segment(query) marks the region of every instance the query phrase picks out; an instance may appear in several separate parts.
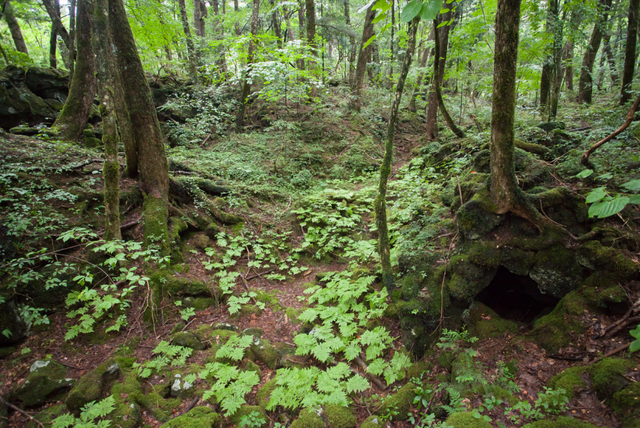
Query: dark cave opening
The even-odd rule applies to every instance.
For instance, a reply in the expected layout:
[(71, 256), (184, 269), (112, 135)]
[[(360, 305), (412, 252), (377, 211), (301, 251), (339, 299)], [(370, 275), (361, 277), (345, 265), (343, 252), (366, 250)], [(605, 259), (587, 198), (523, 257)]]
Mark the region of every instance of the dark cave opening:
[(476, 300), (491, 308), (502, 318), (528, 324), (538, 317), (550, 313), (560, 300), (541, 293), (536, 282), (528, 276), (517, 275), (512, 273), (504, 267), (500, 265), (494, 278), (489, 285), (476, 296)]

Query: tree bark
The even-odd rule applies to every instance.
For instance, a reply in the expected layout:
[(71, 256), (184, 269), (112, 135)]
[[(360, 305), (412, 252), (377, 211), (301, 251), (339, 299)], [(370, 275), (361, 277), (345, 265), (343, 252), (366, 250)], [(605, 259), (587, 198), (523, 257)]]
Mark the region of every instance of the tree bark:
[(629, 6), (627, 36), (625, 51), (625, 57), (620, 101), (620, 105), (624, 105), (631, 97), (631, 89), (635, 65), (638, 24), (638, 17), (640, 4), (640, 0), (630, 0)]
[[(306, 36), (307, 44), (313, 56), (317, 57), (317, 48), (315, 40), (316, 30), (315, 1), (313, 0), (305, 0), (306, 18)], [(315, 75), (313, 72), (316, 67), (316, 61), (309, 60), (307, 64), (308, 69)], [(313, 99), (317, 93), (317, 89), (314, 84), (311, 88), (310, 95)]]
[[(355, 70), (356, 46), (355, 38), (350, 32), (349, 37), (349, 41), (350, 45), (348, 51), (348, 55), (347, 59), (348, 63), (348, 82), (350, 87), (353, 87), (353, 82)], [(350, 7), (349, 0), (344, 0), (344, 14), (346, 26), (351, 27), (350, 12)]]
[(553, 107), (553, 102), (552, 89), (555, 85), (556, 77), (556, 64), (555, 60), (556, 44), (556, 27), (559, 20), (558, 11), (558, 0), (549, 0), (547, 12), (546, 32), (552, 36), (554, 42), (551, 48), (551, 52), (547, 54), (542, 67), (540, 89), (540, 113), (543, 121), (548, 112), (552, 115)]
[[(445, 25), (436, 30), (440, 33), (436, 37), (439, 41), (439, 60), (437, 74), (435, 71), (435, 61), (434, 64), (434, 76), (433, 81), (434, 85), (429, 93), (427, 110), (426, 135), (428, 139), (434, 139), (438, 133), (437, 115), (438, 109), (438, 97), (435, 89), (436, 77), (439, 85), (443, 83), (444, 74), (446, 63), (448, 48), (449, 26)], [(451, 20), (451, 9), (446, 14), (437, 16), (438, 25), (442, 22)]]
[[(69, 73), (70, 85), (73, 79), (75, 69), (76, 51), (76, 12), (77, 0), (71, 0), (69, 9), (70, 23), (70, 29), (69, 42), (65, 45), (68, 49), (67, 58)], [(61, 15), (58, 7), (57, 17)], [(57, 34), (60, 35), (60, 31), (57, 27)]]
[[(63, 24), (60, 17), (59, 10), (55, 6), (54, 0), (42, 0), (44, 6), (53, 24), (56, 28), (56, 32), (62, 39), (65, 44), (69, 50), (73, 50), (70, 44), (70, 38), (69, 34)], [(73, 25), (72, 21), (70, 24)]]
[(18, 22), (14, 15), (13, 8), (11, 4), (10, 0), (5, 0), (3, 7), (3, 11), (5, 19), (9, 28), (16, 50), (20, 52), (24, 53), (28, 55), (28, 50), (24, 39)]
[(381, 259), (383, 284), (390, 292), (394, 287), (394, 277), (390, 259), (390, 246), (388, 232), (386, 209), (386, 200), (387, 182), (392, 170), (393, 146), (400, 102), (403, 94), (405, 81), (412, 62), (412, 57), (415, 51), (416, 37), (419, 20), (417, 17), (410, 24), (408, 31), (409, 38), (401, 72), (397, 84), (394, 100), (391, 109), (387, 132), (385, 147), (385, 152), (380, 170), (380, 176), (378, 193), (374, 201), (374, 208), (378, 233), (378, 237), (379, 251)]
[[(205, 19), (207, 16), (207, 9), (204, 0), (193, 0), (193, 19), (195, 32), (198, 37), (204, 38), (206, 33), (205, 26)], [(216, 3), (216, 8), (217, 10), (217, 0)]]
[(98, 95), (100, 102), (100, 112), (102, 120), (103, 134), (102, 140), (104, 145), (105, 161), (103, 166), (105, 216), (105, 230), (104, 237), (105, 241), (122, 239), (120, 227), (119, 204), (119, 193), (120, 167), (118, 159), (118, 137), (115, 111), (113, 98), (114, 90), (113, 86), (119, 83), (116, 74), (115, 66), (108, 26), (108, 0), (91, 0), (93, 21), (93, 47), (96, 54), (96, 78), (98, 85)]
[(558, 106), (563, 75), (562, 70), (563, 27), (563, 22), (560, 18), (560, 11), (559, 0), (551, 0), (550, 2), (553, 6), (552, 12), (554, 20), (552, 29), (554, 38), (552, 60), (552, 80), (550, 110), (550, 118), (555, 119), (557, 115)]
[[(464, 138), (464, 134), (462, 130), (457, 127), (447, 110), (442, 97), (439, 79), (434, 79), (434, 84), (433, 84), (439, 109), (448, 126), (454, 134), (460, 138)], [(435, 48), (434, 59), (434, 76), (443, 76), (443, 73), (440, 73), (440, 46), (439, 33), (437, 28), (438, 24), (438, 20), (434, 20), (433, 23), (435, 42), (434, 44)]]
[(109, 27), (112, 37), (118, 71), (123, 87), (125, 100), (132, 124), (132, 131), (138, 155), (138, 169), (143, 191), (146, 193), (143, 209), (144, 219), (144, 235), (146, 244), (154, 243), (159, 244), (164, 254), (169, 254), (169, 240), (167, 224), (169, 183), (168, 166), (164, 145), (164, 138), (157, 117), (151, 94), (138, 53), (122, 0), (109, 0)]
[(372, 4), (366, 11), (365, 21), (360, 46), (355, 74), (353, 81), (352, 92), (351, 108), (359, 112), (361, 108), (361, 93), (363, 88), (365, 75), (367, 67), (368, 59), (371, 55), (372, 43), (365, 47), (364, 46), (367, 42), (374, 34), (374, 26), (372, 21), (375, 19), (376, 13)]
[(178, 0), (180, 15), (184, 33), (186, 38), (187, 51), (188, 67), (188, 73), (190, 78), (194, 83), (198, 83), (197, 68), (197, 62), (195, 49), (187, 16), (186, 9), (185, 0)]
[[(419, 74), (416, 85), (413, 91), (409, 106), (410, 111), (415, 112), (417, 111), (417, 106), (416, 106), (418, 94), (420, 92), (423, 80), (425, 75), (425, 70)], [(431, 48), (425, 48), (421, 59), (420, 60), (420, 68), (424, 69), (426, 66), (429, 58), (431, 54)], [(432, 25), (431, 30), (427, 41), (434, 40), (435, 32)]]
[(273, 10), (271, 18), (272, 18), (272, 24), (277, 41), (277, 45), (280, 50), (283, 46), (283, 40), (280, 22), (279, 23), (278, 12), (275, 8), (275, 0), (270, 0), (270, 4)]
[(49, 56), (49, 63), (51, 68), (56, 69), (57, 67), (57, 34), (54, 26), (52, 24), (50, 33)]
[(602, 32), (603, 27), (607, 20), (609, 8), (611, 4), (611, 0), (599, 0), (601, 11), (595, 24), (587, 47), (584, 54), (580, 73), (578, 95), (577, 102), (590, 104), (592, 100), (593, 81), (592, 74), (594, 62), (601, 43), (603, 33)]
[(610, 37), (608, 36), (603, 47), (606, 58), (610, 71), (610, 76), (612, 83), (614, 87), (618, 85), (619, 77), (617, 71), (616, 65), (611, 48)]
[(78, 140), (81, 136), (90, 115), (96, 90), (94, 54), (91, 43), (91, 19), (88, 9), (87, 0), (79, 0), (77, 7), (77, 18), (76, 26), (78, 57), (76, 62), (73, 76), (70, 86), (68, 97), (62, 110), (55, 122), (54, 126), (60, 131), (62, 138), (70, 140)]
[(249, 42), (246, 68), (243, 74), (243, 78), (242, 91), (240, 101), (240, 106), (238, 110), (235, 123), (237, 131), (238, 130), (242, 129), (246, 108), (246, 104), (250, 93), (251, 85), (248, 76), (251, 70), (254, 60), (255, 44), (254, 39), (257, 35), (259, 14), (260, 0), (253, 0), (250, 41)]

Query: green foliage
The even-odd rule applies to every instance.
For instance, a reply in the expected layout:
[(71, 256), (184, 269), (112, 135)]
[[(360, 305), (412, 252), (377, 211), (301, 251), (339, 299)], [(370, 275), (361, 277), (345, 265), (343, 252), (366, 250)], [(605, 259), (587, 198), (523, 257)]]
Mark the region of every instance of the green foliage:
[(73, 414), (69, 413), (65, 414), (54, 419), (53, 422), (52, 428), (106, 428), (111, 426), (111, 421), (102, 419), (110, 414), (115, 408), (115, 400), (112, 395), (98, 402), (90, 402), (81, 409), (80, 417), (76, 418)]
[(635, 329), (634, 329), (629, 332), (631, 336), (635, 338), (635, 340), (630, 343), (629, 348), (630, 352), (637, 352), (640, 348), (640, 325), (637, 325)]
[(155, 372), (158, 373), (166, 366), (182, 366), (186, 364), (186, 359), (192, 354), (193, 350), (190, 348), (174, 345), (170, 345), (167, 341), (161, 341), (153, 351), (155, 358), (141, 364), (135, 363), (133, 366), (141, 377), (147, 378)]
[[(214, 396), (225, 412), (226, 417), (232, 416), (245, 402), (244, 396), (251, 391), (253, 387), (259, 383), (260, 379), (259, 375), (253, 371), (241, 371), (236, 367), (221, 363), (207, 363), (205, 369), (199, 373), (200, 379), (205, 379), (209, 381), (216, 380), (210, 389), (204, 392), (203, 399), (206, 400)], [(244, 336), (252, 339), (252, 336)]]
[(243, 415), (239, 423), (239, 427), (258, 428), (262, 426), (266, 421), (259, 412), (252, 412), (247, 415)]
[(225, 344), (220, 347), (216, 353), (216, 358), (227, 358), (231, 359), (235, 361), (240, 361), (244, 356), (245, 350), (252, 345), (254, 341), (254, 337), (250, 335), (237, 335), (229, 338), (229, 339)]

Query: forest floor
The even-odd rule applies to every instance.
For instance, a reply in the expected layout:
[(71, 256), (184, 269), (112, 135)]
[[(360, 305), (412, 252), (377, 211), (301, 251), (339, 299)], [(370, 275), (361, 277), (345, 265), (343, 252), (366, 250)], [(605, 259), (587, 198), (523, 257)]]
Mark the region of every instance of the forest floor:
[[(74, 274), (63, 275), (70, 290), (83, 290), (76, 284), (87, 268), (102, 266), (121, 290), (116, 271), (102, 265), (109, 256), (96, 256), (89, 250), (102, 221), (100, 151), (58, 141), (42, 132), (38, 137), (1, 135), (0, 216), (18, 256), (38, 258), (34, 265), (9, 266), (7, 257), (2, 268), (6, 278), (22, 277), (33, 269), (44, 272), (32, 297), (27, 278), (20, 304), (35, 310), (30, 331), (22, 342), (3, 349), (0, 365), (0, 395), (8, 401), (24, 383), (35, 361), (50, 359), (67, 368), (66, 377), (78, 380), (114, 357), (133, 358), (139, 364), (155, 360), (159, 343), (171, 341), (180, 332), (197, 332), (204, 349), (196, 349), (183, 364), (157, 371), (153, 376), (137, 380), (145, 396), (172, 382), (177, 373), (192, 374), (217, 360), (215, 353), (224, 342), (221, 325), (229, 324), (239, 332), (251, 329), (281, 352), (279, 362), (254, 357), (260, 379), (244, 397), (248, 405), (261, 406), (257, 393), (283, 367), (331, 367), (307, 355), (296, 355), (295, 335), (309, 332), (298, 317), (312, 306), (308, 298), (329, 272), (359, 271), (376, 276), (375, 230), (370, 203), (375, 193), (378, 163), (382, 156), (385, 119), (369, 111), (362, 115), (344, 113), (329, 102), (308, 112), (303, 110), (265, 126), (269, 117), (254, 121), (259, 130), (175, 145), (167, 150), (172, 178), (189, 191), (195, 177), (225, 188), (219, 200), (205, 190), (174, 199), (170, 216), (186, 219), (186, 227), (178, 230), (172, 256), (182, 259), (171, 268), (157, 270), (155, 262), (128, 261), (119, 265), (153, 279), (142, 279), (129, 298), (129, 304), (111, 308), (87, 331), (68, 338), (69, 327), (79, 323), (67, 313), (78, 306), (65, 306), (68, 290), (56, 289), (55, 304), (43, 304), (48, 298), (42, 289), (52, 263), (73, 261)], [(591, 313), (584, 311), (584, 330), (571, 335), (571, 345), (552, 355), (526, 336), (533, 324), (520, 323), (518, 331), (468, 342), (461, 335), (440, 344), (455, 343), (452, 352), (475, 351), (469, 371), (473, 383), (497, 384), (507, 395), (468, 393), (455, 400), (455, 393), (437, 388), (453, 372), (444, 347), (433, 346), (405, 377), (392, 382), (383, 389), (373, 384), (362, 393), (350, 394), (351, 410), (359, 426), (375, 415), (388, 427), (437, 426), (451, 413), (476, 409), (493, 426), (515, 426), (560, 415), (604, 427), (622, 427), (622, 420), (582, 374), (587, 385), (573, 391), (566, 407), (558, 406), (546, 412), (536, 405), (552, 378), (570, 367), (589, 367), (600, 356), (633, 340), (626, 332), (605, 340), (593, 337), (622, 316), (618, 313)], [(449, 180), (471, 165), (474, 152), (453, 154), (435, 179), (409, 173), (432, 142), (425, 141), (422, 118), (404, 111), (397, 133), (390, 190), (392, 232), (410, 224), (414, 204), (431, 208)], [(221, 413), (220, 405), (201, 397), (207, 388), (199, 378), (191, 394), (172, 395), (167, 387), (161, 395), (165, 404), (145, 407), (139, 398), (140, 416), (121, 419), (113, 426), (159, 426), (195, 407), (208, 406)], [(205, 307), (197, 305), (207, 299), (201, 295), (154, 295), (153, 274), (161, 271), (167, 279), (206, 284), (218, 294), (221, 271), (238, 273), (234, 281), (239, 313), (231, 315), (229, 297), (216, 294)], [(132, 179), (121, 182), (124, 239), (142, 240), (141, 199)], [(33, 415), (47, 425), (65, 402), (64, 393), (29, 408), (13, 400), (23, 411), (8, 411), (8, 427), (27, 427)], [(409, 381), (419, 385), (418, 399), (407, 404), (412, 418), (403, 420), (385, 407), (385, 397), (395, 395)], [(392, 338), (384, 355), (403, 349), (401, 320), (387, 310), (374, 326), (386, 328)], [(630, 135), (607, 147), (606, 161), (616, 165), (615, 157), (637, 158), (638, 144)], [(215, 213), (215, 234), (195, 224), (207, 203), (237, 219), (224, 224)], [(597, 136), (616, 126), (616, 116), (592, 124), (600, 134), (576, 133), (582, 141), (574, 150), (574, 158)], [(288, 426), (298, 413), (279, 408), (269, 412), (252, 408), (269, 419), (263, 426)], [(554, 165), (558, 177), (568, 183), (583, 168)], [(628, 383), (639, 383), (638, 357), (625, 353), (635, 368), (622, 373)], [(445, 228), (437, 248), (457, 249), (453, 232)], [(104, 331), (122, 313), (129, 321), (114, 333)], [(584, 127), (584, 118), (577, 115), (565, 118), (567, 129)], [(128, 403), (133, 392), (125, 382), (116, 403)], [(640, 289), (635, 282), (624, 289), (632, 302), (639, 297)], [(488, 129), (487, 105), (474, 115)], [(537, 120), (522, 110), (521, 130)], [(46, 247), (52, 256), (45, 260), (29, 254)], [(455, 214), (448, 210), (439, 214), (441, 221), (452, 223)], [(439, 413), (423, 413), (426, 407), (439, 400)], [(66, 231), (75, 227), (84, 230), (63, 242)], [(489, 137), (486, 130), (472, 138), (478, 144)], [(610, 176), (621, 182), (620, 162)], [(94, 270), (95, 290), (104, 278)], [(628, 222), (629, 233), (637, 240), (638, 230)], [(226, 419), (226, 426), (240, 426), (238, 421)], [(445, 130), (441, 141), (454, 141)], [(246, 358), (238, 362), (245, 369), (249, 363)], [(637, 167), (625, 176), (633, 179)], [(353, 366), (365, 378), (362, 367)], [(254, 421), (245, 426), (262, 426)]]

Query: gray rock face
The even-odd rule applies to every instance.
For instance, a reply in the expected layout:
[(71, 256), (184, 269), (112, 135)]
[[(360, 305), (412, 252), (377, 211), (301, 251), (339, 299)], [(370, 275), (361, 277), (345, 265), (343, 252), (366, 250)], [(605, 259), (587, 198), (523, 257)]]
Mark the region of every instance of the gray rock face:
[(50, 402), (57, 401), (74, 383), (73, 379), (66, 378), (66, 369), (60, 364), (51, 360), (40, 360), (33, 363), (29, 371), (28, 377), (24, 383), (16, 388), (13, 392), (13, 397), (21, 401), (24, 407), (35, 407)]

